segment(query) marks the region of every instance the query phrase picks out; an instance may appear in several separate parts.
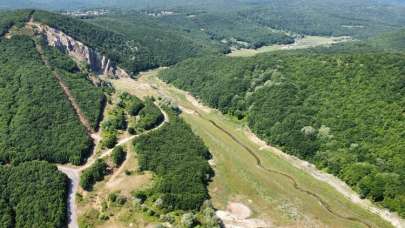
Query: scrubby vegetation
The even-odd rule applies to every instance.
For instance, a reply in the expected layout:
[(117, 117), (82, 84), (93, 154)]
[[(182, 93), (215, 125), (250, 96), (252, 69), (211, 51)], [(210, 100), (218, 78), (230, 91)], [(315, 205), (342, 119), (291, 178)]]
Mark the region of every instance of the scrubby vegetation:
[(152, 198), (159, 198), (161, 202), (159, 202), (160, 206), (170, 210), (179, 209), (186, 210), (199, 209), (202, 204), (208, 197), (207, 185), (213, 173), (207, 161), (210, 157), (210, 154), (200, 138), (194, 135), (191, 129), (183, 120), (171, 113), (170, 116), (170, 122), (165, 124), (161, 129), (142, 136), (135, 141), (134, 145), (139, 157), (139, 165), (141, 170), (150, 170), (155, 172), (159, 181), (156, 184), (146, 195)]
[(91, 191), (92, 190), (95, 183), (104, 179), (104, 176), (107, 175), (107, 170), (108, 166), (104, 160), (98, 159), (93, 165), (84, 171), (83, 172), (80, 177), (80, 185), (83, 189), (87, 191)]
[(404, 123), (403, 108), (405, 104), (405, 68), (404, 55), (385, 53), (307, 54), (300, 52), (294, 53), (264, 55), (253, 58), (241, 58), (209, 57), (185, 61), (173, 68), (162, 73), (161, 78), (177, 87), (190, 91), (209, 105), (222, 111), (236, 116), (240, 119), (245, 118), (253, 131), (268, 142), (281, 147), (287, 152), (314, 163), (319, 167), (342, 178), (363, 196), (373, 200), (405, 216), (405, 181), (404, 164), (405, 159), (403, 135)]
[(66, 176), (58, 171), (55, 166), (45, 162), (36, 161), (19, 164), (18, 166), (0, 166), (0, 227), (62, 227), (66, 226), (67, 208), (66, 202), (68, 191), (68, 180)]
[(72, 94), (75, 98), (79, 105), (81, 110), (90, 122), (93, 128), (96, 130), (101, 119), (106, 100), (103, 89), (92, 84), (92, 83), (87, 77), (87, 75), (80, 73), (79, 68), (73, 60), (68, 56), (57, 49), (43, 44), (44, 52), (48, 59), (49, 63), (53, 68), (60, 76), (69, 88)]
[(0, 105), (0, 162), (5, 163), (13, 162), (17, 163), (32, 160), (47, 160), (48, 162), (82, 164), (92, 147), (92, 143), (65, 95), (62, 89), (53, 77), (51, 72), (43, 63), (35, 48), (34, 42), (28, 37), (17, 37), (7, 40), (0, 40), (0, 94), (2, 101)]

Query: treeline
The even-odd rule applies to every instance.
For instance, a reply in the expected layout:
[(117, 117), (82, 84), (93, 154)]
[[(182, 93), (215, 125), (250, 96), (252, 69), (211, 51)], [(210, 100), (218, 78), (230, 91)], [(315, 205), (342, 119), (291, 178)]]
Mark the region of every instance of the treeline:
[(158, 177), (156, 184), (147, 194), (139, 194), (143, 197), (149, 197), (152, 199), (159, 199), (161, 207), (171, 210), (181, 209), (182, 210), (188, 210), (199, 209), (203, 202), (209, 197), (207, 187), (209, 180), (214, 175), (207, 161), (210, 157), (210, 153), (200, 138), (194, 135), (190, 127), (182, 120), (169, 110), (170, 116), (170, 122), (165, 124), (161, 129), (142, 136), (134, 141), (135, 149), (139, 156), (139, 165), (141, 170), (149, 170), (155, 172)]
[(103, 92), (103, 89), (92, 84), (92, 83), (88, 78), (88, 76), (80, 72), (79, 68), (75, 62), (68, 56), (56, 48), (47, 46), (44, 42), (42, 45), (46, 56), (50, 64), (53, 68), (60, 76), (69, 88), (72, 94), (75, 98), (79, 105), (81, 110), (90, 122), (93, 128), (93, 129), (97, 129), (98, 125), (101, 120), (104, 107), (106, 102), (106, 98)]
[(67, 212), (68, 178), (63, 174), (59, 172), (55, 166), (46, 162), (34, 161), (21, 164), (17, 166), (0, 166), (0, 227), (8, 228), (15, 227), (65, 227), (67, 223)]
[(12, 26), (23, 27), (25, 22), (27, 22), (32, 12), (31, 10), (17, 10), (15, 11), (4, 11), (0, 12), (0, 37), (7, 33)]
[(29, 37), (17, 36), (9, 40), (0, 40), (0, 95), (2, 99), (0, 103), (0, 163), (7, 163), (12, 162), (17, 163), (32, 160), (45, 160), (51, 162), (81, 164), (86, 158), (92, 147), (92, 143), (85, 130), (64, 94), (60, 86), (53, 77), (49, 69), (45, 66), (36, 50), (34, 43)]
[(405, 105), (405, 67), (404, 55), (378, 52), (353, 54), (348, 52), (344, 54), (334, 53), (324, 54), (320, 53), (310, 54), (302, 52), (289, 52), (248, 58), (207, 57), (188, 60), (160, 74), (162, 79), (192, 93), (214, 108), (246, 120), (253, 131), (269, 143), (281, 147), (284, 151), (311, 162), (346, 181), (363, 197), (367, 197), (405, 216), (405, 141), (402, 140), (405, 127), (405, 121), (403, 113)]

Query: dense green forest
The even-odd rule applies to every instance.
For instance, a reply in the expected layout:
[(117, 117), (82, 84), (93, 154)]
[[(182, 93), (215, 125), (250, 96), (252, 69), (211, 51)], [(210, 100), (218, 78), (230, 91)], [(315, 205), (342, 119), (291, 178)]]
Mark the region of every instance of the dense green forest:
[(81, 110), (90, 122), (92, 125), (93, 129), (97, 129), (98, 125), (101, 120), (103, 110), (105, 105), (106, 99), (102, 88), (94, 86), (91, 81), (87, 77), (87, 75), (80, 73), (79, 68), (73, 60), (68, 56), (60, 51), (56, 48), (50, 47), (45, 44), (43, 46), (45, 55), (46, 55), (49, 62), (53, 69), (58, 72), (58, 73), (69, 88), (72, 94), (75, 98), (79, 105)]
[(11, 27), (15, 25), (15, 26), (19, 27), (23, 26), (26, 21), (28, 20), (29, 16), (32, 12), (28, 10), (18, 10), (16, 11), (3, 11), (5, 12), (0, 11), (0, 37), (4, 35)]
[(0, 95), (2, 99), (0, 106), (0, 161), (3, 163), (33, 160), (46, 160), (50, 162), (79, 164), (83, 162), (92, 148), (92, 143), (62, 90), (50, 71), (43, 63), (35, 48), (34, 42), (28, 37), (14, 37), (9, 40), (0, 40)]
[(388, 32), (403, 27), (405, 23), (405, 5), (397, 4), (393, 3), (389, 4), (373, 1), (352, 1), (346, 0), (337, 1), (329, 0), (306, 0), (302, 1), (298, 0), (285, 1), (279, 0), (272, 0), (255, 7), (241, 9), (238, 13), (242, 16), (259, 23), (277, 29), (285, 30), (308, 35), (338, 36), (347, 35), (359, 38), (369, 37), (384, 32)]
[(56, 167), (46, 162), (34, 161), (21, 164), (17, 166), (0, 166), (0, 227), (8, 228), (15, 227), (66, 227), (67, 207), (66, 201), (68, 192), (68, 180), (66, 176), (58, 171)]
[[(175, 10), (172, 14), (157, 16), (152, 16), (162, 13), (158, 10), (153, 11), (145, 11), (141, 16), (156, 20), (160, 25), (166, 25), (175, 30), (180, 30), (184, 32), (195, 40), (206, 40), (205, 42), (212, 40), (219, 49), (221, 45), (228, 48), (233, 47), (242, 47), (257, 48), (264, 45), (279, 44), (286, 44), (294, 42), (294, 38), (280, 31), (273, 30), (269, 27), (261, 25), (253, 21), (240, 16), (234, 12), (219, 12), (209, 12), (198, 10)], [(131, 11), (123, 15), (127, 16), (135, 13)], [(221, 48), (226, 52), (227, 49)]]
[(115, 32), (126, 35), (125, 36), (130, 40), (138, 42), (140, 46), (147, 48), (150, 56), (144, 56), (155, 66), (165, 66), (173, 64), (190, 57), (206, 53), (218, 53), (221, 49), (225, 49), (220, 44), (212, 42), (208, 39), (206, 37), (202, 38), (196, 36), (192, 36), (190, 33), (183, 31), (175, 26), (169, 27), (155, 18), (137, 11), (131, 11), (127, 13), (117, 13), (102, 17), (98, 17), (87, 19), (85, 21)]
[(135, 140), (135, 150), (139, 156), (139, 161), (140, 169), (154, 171), (158, 177), (156, 184), (148, 193), (151, 198), (162, 200), (162, 207), (170, 210), (179, 209), (186, 210), (199, 209), (202, 204), (208, 197), (207, 185), (209, 180), (213, 173), (207, 161), (211, 156), (201, 139), (194, 135), (190, 127), (182, 120), (169, 110), (170, 116), (170, 122), (165, 124), (161, 129), (142, 136)]
[(211, 106), (241, 119), (245, 118), (250, 128), (263, 139), (282, 148), (287, 152), (315, 163), (318, 167), (338, 176), (352, 186), (364, 197), (369, 198), (405, 216), (405, 149), (404, 134), (405, 124), (404, 114), (405, 100), (405, 59), (403, 54), (378, 53), (378, 52), (357, 54), (349, 53), (310, 54), (301, 52), (288, 52), (249, 58), (210, 57), (187, 60), (171, 69), (164, 71), (161, 75), (162, 79), (192, 93)]

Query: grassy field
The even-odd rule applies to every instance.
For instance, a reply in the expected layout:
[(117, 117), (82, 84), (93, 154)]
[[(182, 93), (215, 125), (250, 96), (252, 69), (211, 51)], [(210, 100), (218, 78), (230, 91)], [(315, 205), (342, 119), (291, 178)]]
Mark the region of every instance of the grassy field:
[(234, 57), (251, 57), (261, 53), (263, 53), (281, 50), (287, 50), (302, 49), (320, 46), (326, 46), (331, 45), (336, 43), (345, 42), (351, 40), (350, 37), (331, 37), (311, 36), (306, 36), (302, 39), (298, 39), (294, 44), (284, 45), (274, 45), (266, 46), (256, 49), (244, 49), (234, 50), (227, 56)]
[[(214, 157), (214, 167), (216, 174), (213, 181), (210, 185), (210, 195), (215, 206), (219, 209), (225, 209), (229, 202), (240, 202), (251, 208), (254, 212), (253, 217), (269, 221), (275, 226), (298, 227), (368, 227), (360, 222), (341, 218), (335, 214), (345, 217), (353, 217), (368, 224), (372, 227), (392, 227), (379, 217), (367, 211), (352, 203), (326, 183), (317, 180), (308, 174), (292, 166), (285, 160), (270, 151), (261, 150), (259, 145), (253, 142), (245, 135), (244, 124), (225, 116), (216, 111), (210, 111), (198, 104), (183, 92), (171, 86), (165, 84), (155, 77), (159, 70), (145, 73), (136, 81), (129, 79), (122, 79), (113, 81), (114, 87), (141, 97), (151, 95), (167, 97), (171, 99), (181, 106), (184, 111), (182, 116), (192, 127), (195, 133), (201, 137), (209, 148)], [(217, 127), (212, 124), (211, 120), (231, 134), (241, 143), (255, 152), (260, 159), (263, 167), (286, 173), (293, 177), (299, 186), (318, 195), (322, 200), (328, 204), (335, 215), (329, 211), (312, 196), (295, 188), (292, 181), (284, 176), (267, 172), (258, 166), (255, 159), (246, 149)]]

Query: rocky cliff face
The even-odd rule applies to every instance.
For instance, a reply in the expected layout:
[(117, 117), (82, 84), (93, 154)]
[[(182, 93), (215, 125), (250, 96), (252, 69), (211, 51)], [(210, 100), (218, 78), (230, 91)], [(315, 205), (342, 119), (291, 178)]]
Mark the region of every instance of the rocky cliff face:
[(31, 22), (31, 26), (38, 32), (44, 35), (48, 43), (48, 45), (56, 47), (64, 51), (70, 55), (76, 62), (81, 63), (87, 63), (92, 71), (99, 75), (106, 75), (110, 77), (116, 78), (129, 77), (127, 72), (110, 61), (106, 56), (102, 55), (91, 48), (69, 36), (61, 31), (39, 23), (35, 23)]

